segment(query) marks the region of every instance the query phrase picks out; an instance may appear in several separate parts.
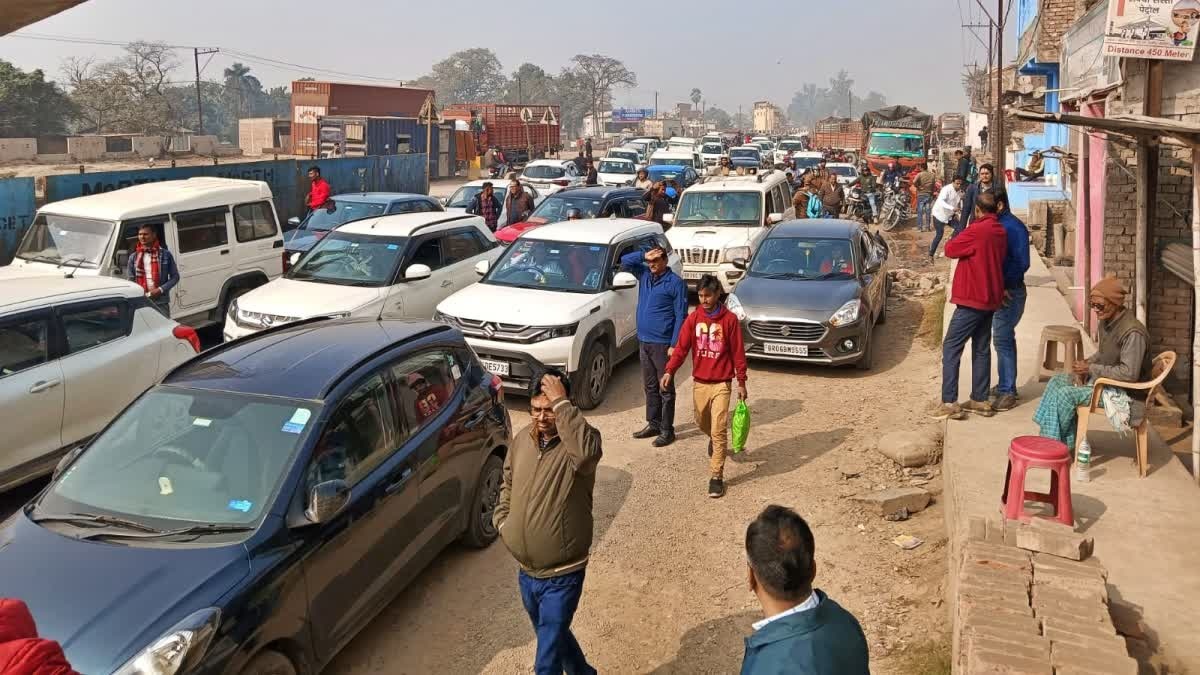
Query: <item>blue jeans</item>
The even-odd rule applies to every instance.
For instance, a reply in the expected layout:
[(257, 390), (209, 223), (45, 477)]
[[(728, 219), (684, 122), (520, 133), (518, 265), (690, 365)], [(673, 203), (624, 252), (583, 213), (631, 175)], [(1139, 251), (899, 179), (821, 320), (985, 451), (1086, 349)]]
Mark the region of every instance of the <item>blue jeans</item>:
[(866, 196), (869, 202), (871, 209), (873, 218), (877, 218), (879, 214), (878, 200), (878, 196), (876, 192), (870, 192), (866, 194)]
[(555, 577), (541, 579), (519, 572), (519, 585), (523, 603), (535, 629), (537, 640), (535, 671), (536, 675), (561, 675), (564, 671), (569, 675), (594, 675), (597, 671), (588, 664), (580, 646), (570, 630), (570, 625), (580, 600), (586, 570)]
[(998, 382), (996, 391), (1000, 394), (1016, 394), (1017, 358), (1017, 347), (1015, 339), (1015, 329), (1023, 314), (1028, 294), (1023, 284), (1015, 288), (1006, 289), (1009, 295), (1007, 304), (995, 312), (993, 324), (993, 339), (997, 356)]
[(972, 344), (972, 387), (970, 397), (973, 401), (984, 402), (988, 400), (990, 380), (991, 335), (993, 312), (975, 309), (959, 305), (955, 308), (943, 341), (942, 403), (956, 403), (958, 394), (960, 361), (968, 338)]
[(954, 234), (957, 234), (958, 229), (957, 222), (953, 220), (949, 223), (943, 222), (931, 216), (931, 220), (933, 224), (932, 228), (935, 234), (929, 250), (929, 254), (931, 258), (935, 256), (944, 233), (944, 229), (949, 225), (953, 230), (952, 239)]
[(926, 230), (932, 228), (932, 218), (931, 211), (933, 195), (918, 194), (917, 201), (917, 220), (918, 230)]

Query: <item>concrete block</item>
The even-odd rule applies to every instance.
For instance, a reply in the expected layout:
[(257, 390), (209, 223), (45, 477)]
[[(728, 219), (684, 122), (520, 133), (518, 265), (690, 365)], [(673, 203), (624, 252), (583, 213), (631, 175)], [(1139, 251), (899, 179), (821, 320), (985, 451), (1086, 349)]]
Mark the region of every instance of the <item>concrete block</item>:
[(1068, 645), (1054, 643), (1051, 649), (1051, 662), (1058, 673), (1067, 668), (1074, 668), (1092, 675), (1137, 675), (1139, 671), (1137, 661), (1127, 655), (1103, 653), (1096, 653)]
[(94, 161), (103, 158), (106, 152), (106, 142), (103, 136), (77, 136), (67, 138), (67, 154), (75, 161)]
[(970, 631), (966, 636), (966, 647), (969, 652), (973, 647), (983, 651), (1005, 653), (1038, 661), (1049, 661), (1051, 657), (1051, 645), (1047, 640), (1033, 636), (1028, 636), (1022, 640), (1017, 636), (1007, 639), (976, 631)]
[(984, 647), (976, 646), (967, 650), (967, 673), (972, 675), (986, 673), (1004, 673), (1012, 675), (1053, 675), (1053, 670), (1048, 660), (1035, 659), (1008, 654), (1002, 651), (994, 651)]
[(161, 136), (136, 136), (131, 139), (133, 152), (140, 157), (158, 157), (163, 154), (166, 146), (166, 139)]
[(203, 155), (214, 155), (218, 144), (218, 140), (216, 136), (212, 135), (193, 135), (191, 138), (191, 150), (194, 154)]
[(877, 440), (874, 450), (903, 467), (917, 467), (940, 462), (942, 451), (942, 428), (938, 426), (927, 426), (916, 430), (898, 431), (885, 434)]
[(1094, 539), (1075, 532), (1074, 528), (1056, 523), (1057, 527), (1050, 527), (1035, 519), (1035, 524), (1024, 524), (1017, 528), (1015, 533), (1017, 546), (1033, 551), (1038, 551), (1075, 560), (1082, 560), (1090, 556), (1094, 547)]
[(881, 515), (885, 515), (894, 513), (902, 508), (906, 508), (910, 514), (923, 510), (929, 503), (932, 498), (927, 491), (919, 488), (911, 487), (897, 487), (878, 491), (854, 497), (855, 500), (861, 502), (872, 511)]
[(25, 161), (33, 160), (37, 158), (37, 142), (35, 138), (0, 138), (0, 162)]

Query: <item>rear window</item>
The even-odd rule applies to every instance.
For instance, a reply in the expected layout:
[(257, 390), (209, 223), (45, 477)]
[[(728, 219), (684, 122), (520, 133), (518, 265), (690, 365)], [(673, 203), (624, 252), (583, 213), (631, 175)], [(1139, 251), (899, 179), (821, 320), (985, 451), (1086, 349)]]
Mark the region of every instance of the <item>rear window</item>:
[(719, 144), (705, 144), (702, 149), (702, 153), (709, 154), (717, 154), (723, 152), (723, 147)]
[(538, 166), (529, 166), (525, 168), (523, 175), (528, 178), (539, 179), (550, 179), (561, 178), (565, 176), (566, 172), (564, 168), (557, 166), (542, 165)]
[(734, 158), (741, 157), (756, 157), (760, 154), (758, 150), (746, 149), (732, 149), (729, 154)]

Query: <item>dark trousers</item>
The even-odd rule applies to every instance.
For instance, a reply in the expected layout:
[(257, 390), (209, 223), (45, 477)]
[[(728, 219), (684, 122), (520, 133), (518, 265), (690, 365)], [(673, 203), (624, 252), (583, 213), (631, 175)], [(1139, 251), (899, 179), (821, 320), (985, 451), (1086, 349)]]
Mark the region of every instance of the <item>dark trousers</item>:
[(997, 392), (1001, 394), (1016, 394), (1017, 360), (1017, 346), (1015, 338), (1015, 329), (1023, 315), (1027, 297), (1026, 287), (1022, 284), (1007, 290), (1009, 297), (1005, 305), (995, 312), (993, 324), (993, 340), (996, 350), (998, 375)]
[(660, 384), (668, 359), (669, 345), (641, 342), (639, 352), (646, 402), (646, 420), (649, 425), (663, 432), (674, 432), (673, 426), (675, 410), (675, 386), (674, 379), (666, 391), (661, 391)]
[(957, 232), (957, 221), (953, 218), (949, 224), (939, 220), (935, 217), (931, 216), (932, 228), (934, 232), (934, 236), (929, 251), (930, 258), (936, 256), (939, 245), (943, 237), (945, 228), (949, 225)]
[(991, 364), (991, 337), (993, 312), (980, 310), (962, 306), (956, 306), (943, 341), (942, 403), (957, 403), (959, 380), (959, 369), (961, 357), (968, 339), (972, 342), (972, 386), (970, 398), (978, 403), (988, 401)]
[(580, 646), (570, 630), (570, 626), (582, 593), (585, 571), (581, 570), (570, 574), (543, 579), (533, 577), (519, 571), (519, 585), (524, 606), (535, 629), (537, 640), (535, 663), (535, 674), (540, 675), (561, 675), (564, 671), (569, 675), (593, 675), (597, 671), (588, 664)]

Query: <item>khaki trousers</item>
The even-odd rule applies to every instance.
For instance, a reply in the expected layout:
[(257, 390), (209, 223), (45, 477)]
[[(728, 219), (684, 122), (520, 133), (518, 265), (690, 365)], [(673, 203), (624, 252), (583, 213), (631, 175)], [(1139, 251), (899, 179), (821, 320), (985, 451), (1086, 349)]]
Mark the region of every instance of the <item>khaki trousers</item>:
[(711, 478), (722, 479), (728, 443), (729, 415), (731, 392), (730, 382), (711, 383), (694, 382), (694, 399), (696, 423), (701, 431), (711, 439), (713, 451), (710, 460)]

